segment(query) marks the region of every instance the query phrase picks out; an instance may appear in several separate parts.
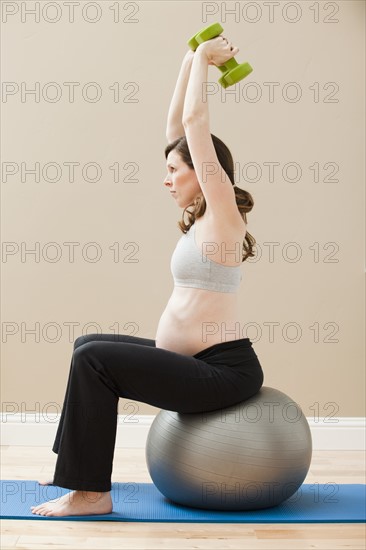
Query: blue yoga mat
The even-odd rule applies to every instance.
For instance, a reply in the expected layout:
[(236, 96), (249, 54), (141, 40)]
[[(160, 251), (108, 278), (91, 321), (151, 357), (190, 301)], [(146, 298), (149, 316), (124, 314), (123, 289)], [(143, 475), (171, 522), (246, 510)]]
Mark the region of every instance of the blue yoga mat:
[(320, 484), (303, 484), (295, 494), (286, 501), (274, 507), (255, 511), (231, 512), (204, 510), (187, 507), (173, 503), (161, 494), (154, 484), (129, 482), (112, 484), (113, 513), (104, 515), (47, 517), (32, 514), (30, 507), (52, 499), (57, 499), (70, 490), (54, 486), (41, 486), (37, 481), (23, 480), (2, 480), (1, 485), (1, 519), (12, 519), (96, 521), (149, 522), (239, 523), (357, 523), (366, 521), (366, 484), (338, 484), (334, 483)]

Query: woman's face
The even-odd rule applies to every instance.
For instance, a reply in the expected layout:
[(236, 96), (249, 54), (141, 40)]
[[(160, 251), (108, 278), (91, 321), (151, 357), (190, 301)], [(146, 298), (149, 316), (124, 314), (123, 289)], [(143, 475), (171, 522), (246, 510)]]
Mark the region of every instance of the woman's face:
[(167, 167), (168, 173), (164, 181), (164, 185), (167, 186), (172, 196), (176, 201), (179, 207), (184, 208), (192, 204), (197, 196), (203, 194), (196, 175), (195, 170), (190, 168), (182, 159), (179, 153), (173, 150), (168, 154), (167, 161)]

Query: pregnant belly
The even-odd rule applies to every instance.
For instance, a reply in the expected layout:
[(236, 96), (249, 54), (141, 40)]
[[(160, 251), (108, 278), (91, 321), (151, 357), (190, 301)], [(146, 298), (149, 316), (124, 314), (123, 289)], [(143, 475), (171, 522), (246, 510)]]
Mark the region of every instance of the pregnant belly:
[(233, 293), (220, 293), (198, 289), (179, 287), (174, 287), (172, 295), (159, 321), (155, 339), (157, 347), (187, 355), (193, 355), (215, 344), (227, 341), (239, 339), (243, 337), (237, 311), (237, 295)]

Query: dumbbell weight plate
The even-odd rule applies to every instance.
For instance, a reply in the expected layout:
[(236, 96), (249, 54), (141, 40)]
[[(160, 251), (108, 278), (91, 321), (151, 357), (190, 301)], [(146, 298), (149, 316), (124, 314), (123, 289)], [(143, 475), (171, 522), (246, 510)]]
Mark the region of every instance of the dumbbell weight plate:
[(227, 72), (219, 79), (219, 83), (225, 88), (232, 85), (237, 83), (243, 79), (250, 74), (253, 70), (249, 63), (244, 63), (239, 65), (233, 69)]
[(194, 51), (196, 50), (199, 44), (220, 35), (223, 31), (223, 27), (218, 23), (215, 23), (211, 25), (202, 29), (191, 38), (188, 42), (188, 46)]

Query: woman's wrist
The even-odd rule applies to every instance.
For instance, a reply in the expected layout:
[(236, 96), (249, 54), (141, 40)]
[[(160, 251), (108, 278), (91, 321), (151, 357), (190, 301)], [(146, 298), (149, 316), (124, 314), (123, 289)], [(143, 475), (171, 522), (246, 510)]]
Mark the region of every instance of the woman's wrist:
[(207, 51), (206, 44), (204, 41), (203, 43), (199, 44), (195, 52), (196, 55), (205, 61), (206, 61), (208, 65), (210, 61)]
[(195, 52), (190, 49), (186, 52), (186, 53), (183, 59), (184, 62), (192, 63), (195, 53)]
[(204, 43), (199, 44), (199, 45), (195, 51), (191, 50), (187, 51), (184, 57), (184, 61), (190, 62), (190, 64), (193, 60), (195, 56), (200, 57), (205, 60), (209, 64), (210, 60), (208, 55), (207, 52), (206, 44)]

